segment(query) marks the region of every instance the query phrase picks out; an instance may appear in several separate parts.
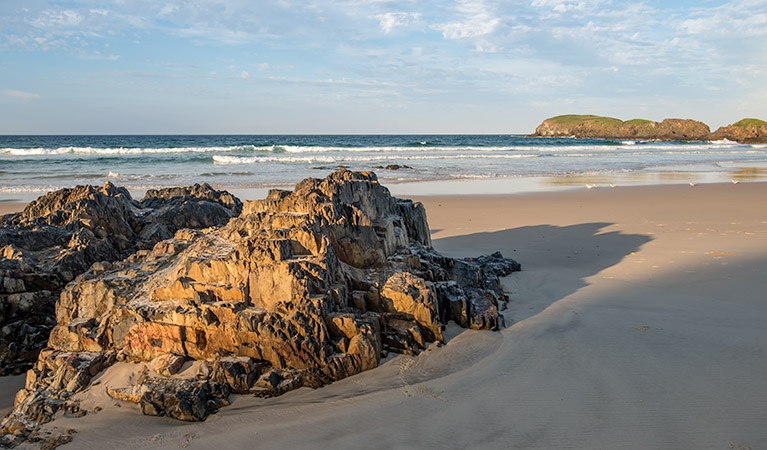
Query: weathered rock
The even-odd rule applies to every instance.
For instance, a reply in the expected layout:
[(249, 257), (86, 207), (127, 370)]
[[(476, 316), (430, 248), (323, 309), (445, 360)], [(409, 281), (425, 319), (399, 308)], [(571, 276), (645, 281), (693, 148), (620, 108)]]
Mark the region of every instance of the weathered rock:
[[(81, 186), (49, 193), (32, 202), (20, 213), (0, 217), (0, 360), (0, 375), (23, 372), (33, 361), (46, 342), (54, 321), (54, 304), (64, 285), (90, 269), (93, 275), (113, 269), (110, 262), (120, 260), (141, 249), (148, 249), (161, 240), (169, 238), (178, 228), (220, 226), (241, 211), (241, 202), (225, 192), (214, 190), (207, 185), (151, 191), (142, 202), (134, 201), (126, 189), (116, 187), (108, 182), (103, 187)], [(100, 344), (84, 333), (82, 324), (72, 323), (67, 329), (68, 336), (79, 336), (83, 344), (76, 347), (89, 351), (99, 351)], [(107, 295), (104, 286), (91, 285), (92, 292), (78, 296), (84, 299)], [(70, 340), (60, 335), (59, 341)], [(78, 308), (88, 308), (85, 303)]]
[[(103, 367), (117, 360), (145, 364), (161, 376), (152, 378), (147, 370), (132, 385), (104, 387), (113, 398), (139, 403), (144, 414), (168, 416), (183, 420), (203, 420), (225, 403), (230, 391), (270, 397), (302, 386), (317, 387), (377, 366), (383, 353), (394, 352), (416, 354), (432, 342), (442, 342), (442, 327), (449, 319), (471, 328), (497, 329), (503, 324), (497, 304), (506, 300), (498, 278), (520, 268), (518, 264), (497, 254), (474, 259), (451, 259), (438, 254), (432, 248), (423, 205), (392, 197), (372, 173), (341, 170), (323, 179), (305, 179), (292, 191), (272, 190), (265, 200), (244, 203), (241, 214), (220, 228), (177, 231), (173, 237), (121, 260), (92, 267), (64, 289), (56, 306), (56, 322), (47, 346), (28, 378), (26, 393), (13, 414), (20, 420), (29, 413), (36, 417), (23, 423), (27, 434), (34, 430), (39, 414), (27, 404), (52, 388), (65, 397), (85, 388), (95, 367)], [(48, 361), (92, 355), (104, 355), (98, 364), (69, 363), (64, 371)], [(181, 360), (196, 361), (200, 370), (189, 379), (189, 370), (174, 375)], [(12, 433), (19, 420), (3, 423), (2, 432)]]
[(193, 422), (205, 420), (212, 413), (217, 412), (218, 408), (228, 405), (229, 387), (212, 381), (161, 379), (146, 380), (144, 384), (145, 389), (139, 401), (142, 414), (158, 416), (168, 416), (179, 420)]
[(387, 279), (380, 292), (383, 306), (386, 312), (402, 314), (407, 317), (411, 317), (419, 327), (421, 333), (429, 342), (442, 341), (441, 326), (439, 319), (437, 300), (435, 290), (426, 286), (425, 280), (408, 272), (397, 272)]
[(170, 376), (176, 374), (182, 367), (185, 361), (183, 357), (171, 354), (159, 355), (151, 361), (150, 368), (157, 373), (161, 375)]
[(228, 386), (233, 392), (242, 394), (248, 393), (255, 382), (260, 376), (264, 370), (270, 367), (269, 364), (263, 361), (256, 361), (249, 357), (222, 357), (215, 361), (210, 378), (215, 381)]
[(707, 138), (713, 140), (721, 140), (725, 139), (742, 143), (752, 144), (761, 143), (767, 143), (767, 122), (757, 119), (742, 119), (742, 120), (730, 125), (718, 129)]
[(147, 208), (152, 210), (146, 218), (152, 222), (164, 225), (171, 235), (181, 228), (207, 228), (213, 226), (223, 226), (233, 217), (239, 215), (242, 209), (242, 202), (227, 192), (216, 190), (207, 184), (198, 184), (188, 187), (176, 187), (157, 190), (148, 190), (141, 204), (142, 208)]

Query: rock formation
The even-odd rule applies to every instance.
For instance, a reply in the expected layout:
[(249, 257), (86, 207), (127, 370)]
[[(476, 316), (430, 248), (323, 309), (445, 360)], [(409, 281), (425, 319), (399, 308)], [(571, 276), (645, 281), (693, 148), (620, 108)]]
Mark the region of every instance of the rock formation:
[(711, 133), (708, 126), (702, 122), (686, 119), (665, 119), (661, 122), (656, 122), (640, 119), (635, 119), (624, 122), (618, 119), (591, 115), (563, 115), (544, 120), (529, 137), (563, 137), (613, 139), (634, 139), (672, 141), (676, 140), (687, 141), (716, 140), (727, 140), (750, 144), (759, 143), (767, 143), (767, 122), (757, 119), (745, 119)]
[(196, 185), (190, 188), (174, 188), (148, 192), (146, 198), (140, 202), (134, 201), (126, 189), (107, 183), (102, 187), (82, 186), (49, 193), (32, 202), (20, 213), (0, 217), (0, 344), (0, 375), (21, 373), (29, 367), (47, 340), (50, 329), (54, 324), (54, 304), (64, 286), (97, 262), (104, 268), (110, 262), (122, 259), (140, 249), (148, 249), (161, 240), (169, 238), (180, 228), (197, 228), (224, 225), (241, 210), (241, 202), (227, 193), (214, 190), (209, 185)]
[(665, 119), (661, 122), (657, 122), (640, 119), (634, 119), (625, 122), (614, 118), (586, 115), (564, 115), (544, 120), (529, 137), (566, 137), (612, 139), (639, 139), (671, 141), (676, 140), (706, 140), (710, 133), (709, 127), (705, 123), (687, 119)]
[[(498, 278), (519, 269), (519, 264), (498, 254), (476, 258), (458, 259), (444, 257), (433, 250), (423, 205), (392, 197), (372, 173), (340, 170), (323, 179), (306, 179), (292, 191), (272, 190), (265, 200), (244, 203), (241, 214), (220, 227), (203, 230), (180, 229), (172, 236), (119, 261), (96, 263), (66, 286), (56, 304), (56, 322), (46, 348), (27, 375), (26, 387), (17, 394), (15, 410), (2, 422), (3, 443), (13, 445), (31, 434), (58, 411), (81, 414), (75, 395), (85, 389), (104, 389), (115, 399), (137, 403), (144, 414), (169, 416), (181, 420), (200, 421), (226, 404), (230, 392), (272, 397), (302, 386), (317, 387), (375, 367), (388, 352), (416, 354), (433, 342), (443, 342), (442, 327), (449, 319), (467, 328), (496, 330), (504, 325), (499, 309), (506, 300)], [(91, 386), (92, 378), (100, 371), (115, 363), (136, 365), (141, 375), (127, 385)], [(153, 215), (172, 218), (155, 207)]]
[(720, 140), (725, 139), (742, 143), (752, 144), (761, 143), (767, 143), (767, 122), (757, 119), (743, 119), (733, 124), (719, 128), (709, 136), (709, 140)]

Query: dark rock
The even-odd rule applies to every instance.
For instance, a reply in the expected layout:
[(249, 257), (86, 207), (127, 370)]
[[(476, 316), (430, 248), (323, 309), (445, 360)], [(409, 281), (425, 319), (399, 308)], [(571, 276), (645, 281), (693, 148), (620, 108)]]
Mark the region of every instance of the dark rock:
[(179, 420), (192, 422), (203, 421), (212, 413), (217, 412), (220, 407), (228, 405), (229, 388), (224, 385), (210, 381), (159, 379), (145, 381), (146, 390), (139, 401), (142, 412), (147, 415), (166, 416)]
[(412, 169), (412, 167), (405, 165), (393, 164), (389, 164), (388, 166), (382, 167), (383, 169), (395, 171), (401, 169)]
[(54, 305), (64, 285), (93, 267), (93, 273), (110, 270), (109, 262), (120, 260), (141, 249), (149, 249), (159, 241), (170, 238), (178, 228), (221, 226), (241, 211), (242, 203), (226, 191), (217, 191), (206, 185), (150, 191), (142, 202), (134, 201), (127, 190), (107, 182), (103, 187), (83, 186), (51, 192), (30, 203), (21, 213), (7, 215), (0, 218), (0, 330), (0, 375), (24, 373), (47, 341), (54, 319)]
[(251, 388), (264, 370), (270, 367), (269, 363), (262, 361), (258, 362), (249, 357), (223, 357), (216, 360), (213, 366), (211, 377), (212, 380), (228, 386), (232, 392), (243, 394), (249, 392)]
[[(318, 387), (378, 366), (382, 355), (391, 352), (417, 354), (431, 342), (442, 342), (442, 326), (450, 319), (470, 328), (497, 329), (503, 325), (497, 304), (506, 300), (498, 278), (520, 269), (518, 264), (497, 254), (477, 258), (457, 259), (442, 256), (432, 249), (426, 213), (421, 204), (393, 198), (372, 173), (341, 170), (323, 179), (305, 179), (292, 191), (272, 190), (265, 200), (244, 203), (241, 214), (219, 228), (177, 231), (172, 238), (135, 252), (121, 261), (96, 264), (65, 287), (56, 306), (56, 325), (34, 368), (28, 374), (26, 389), (20, 393), (19, 406), (2, 426), (2, 432), (28, 434), (55, 412), (30, 406), (63, 398), (60, 408), (71, 406), (70, 395), (87, 387), (94, 372), (117, 361), (151, 363), (130, 386), (105, 386), (112, 398), (137, 403), (145, 414), (166, 416), (189, 421), (203, 420), (226, 403), (230, 392), (269, 397), (303, 386)], [(189, 380), (173, 374), (182, 360), (197, 361), (199, 372)], [(151, 378), (149, 368), (164, 376)]]

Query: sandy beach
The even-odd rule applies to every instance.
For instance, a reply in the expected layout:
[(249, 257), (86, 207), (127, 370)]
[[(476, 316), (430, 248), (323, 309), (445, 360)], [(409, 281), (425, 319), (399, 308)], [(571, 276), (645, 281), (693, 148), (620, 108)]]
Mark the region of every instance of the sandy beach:
[[(85, 409), (104, 408), (83, 418), (60, 417), (46, 427), (78, 430), (68, 448), (96, 449), (127, 448), (492, 448), (611, 448), (754, 449), (767, 447), (767, 377), (767, 301), (764, 296), (767, 267), (767, 183), (598, 188), (522, 195), (413, 197), (426, 205), (435, 248), (449, 256), (473, 256), (498, 250), (522, 263), (523, 270), (503, 280), (512, 301), (505, 312), (507, 327), (500, 332), (470, 331), (448, 326), (449, 341), (416, 357), (392, 356), (375, 369), (316, 390), (303, 388), (269, 400), (233, 395), (233, 403), (203, 423), (192, 424), (142, 415), (135, 405), (117, 403), (106, 396), (103, 386), (131, 369), (118, 364), (99, 377), (100, 384), (79, 395)], [(0, 203), (6, 213), (19, 205)], [(19, 383), (18, 379), (6, 378), (2, 384)]]
[(19, 212), (25, 208), (26, 203), (19, 201), (0, 201), (0, 215), (12, 213)]

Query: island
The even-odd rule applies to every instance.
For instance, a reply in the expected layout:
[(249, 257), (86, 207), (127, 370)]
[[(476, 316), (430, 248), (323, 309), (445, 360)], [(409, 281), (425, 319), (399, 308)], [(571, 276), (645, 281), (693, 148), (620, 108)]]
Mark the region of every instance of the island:
[(758, 119), (748, 118), (718, 129), (712, 133), (708, 125), (699, 121), (688, 119), (668, 119), (658, 122), (642, 119), (635, 119), (624, 121), (615, 118), (592, 115), (562, 115), (544, 120), (529, 137), (564, 137), (610, 139), (631, 139), (673, 141), (689, 141), (728, 140), (749, 144), (758, 143), (767, 143), (767, 122)]

